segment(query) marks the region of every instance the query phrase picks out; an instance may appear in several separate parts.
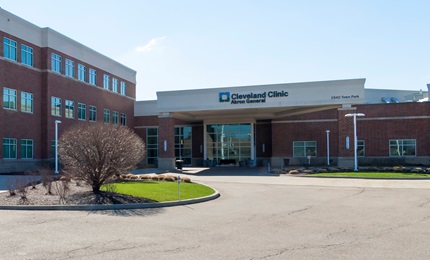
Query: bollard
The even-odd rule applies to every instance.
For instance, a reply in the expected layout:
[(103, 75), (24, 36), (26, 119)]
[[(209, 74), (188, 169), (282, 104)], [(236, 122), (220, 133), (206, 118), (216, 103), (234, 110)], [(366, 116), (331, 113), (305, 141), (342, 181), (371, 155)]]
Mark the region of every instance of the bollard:
[(180, 185), (181, 179), (180, 181), (180, 177), (178, 174), (178, 200), (180, 200)]

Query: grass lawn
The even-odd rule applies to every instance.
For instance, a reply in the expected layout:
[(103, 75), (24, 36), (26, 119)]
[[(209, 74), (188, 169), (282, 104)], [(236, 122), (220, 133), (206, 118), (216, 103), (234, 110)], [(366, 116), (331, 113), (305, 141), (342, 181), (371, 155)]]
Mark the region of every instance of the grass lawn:
[[(153, 200), (158, 202), (162, 202), (178, 200), (178, 183), (176, 182), (143, 181), (137, 182), (129, 181), (131, 182), (122, 182), (114, 183), (114, 191), (117, 193), (129, 195), (137, 197), (141, 197)], [(207, 196), (216, 192), (211, 188), (200, 184), (192, 183), (188, 183), (180, 182), (180, 199), (182, 200)], [(106, 190), (106, 186), (102, 186), (101, 190)]]
[(310, 174), (307, 176), (324, 177), (346, 177), (367, 178), (378, 178), (382, 179), (403, 178), (411, 178), (415, 179), (426, 178), (430, 178), (430, 174), (426, 173), (411, 173), (391, 172), (335, 172), (331, 173), (320, 173)]

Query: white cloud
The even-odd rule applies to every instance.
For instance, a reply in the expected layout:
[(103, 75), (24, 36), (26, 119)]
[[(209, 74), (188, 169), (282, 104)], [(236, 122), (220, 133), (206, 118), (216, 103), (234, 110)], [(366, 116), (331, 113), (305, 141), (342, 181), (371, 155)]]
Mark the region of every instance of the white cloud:
[(167, 38), (168, 37), (164, 36), (162, 37), (154, 38), (152, 39), (146, 44), (142, 46), (138, 46), (136, 49), (137, 52), (145, 53), (146, 52), (150, 52), (154, 50), (155, 48), (161, 44), (161, 42)]

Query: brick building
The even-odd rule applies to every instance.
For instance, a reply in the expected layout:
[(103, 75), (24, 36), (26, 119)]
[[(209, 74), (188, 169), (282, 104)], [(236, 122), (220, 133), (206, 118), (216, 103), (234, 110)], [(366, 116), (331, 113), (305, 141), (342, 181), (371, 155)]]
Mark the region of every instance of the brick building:
[(269, 161), (273, 167), (281, 167), (287, 165), (330, 165), (344, 167), (354, 167), (354, 126), (352, 117), (346, 117), (347, 114), (365, 114), (357, 117), (357, 158), (360, 165), (430, 165), (430, 102), (421, 102), (428, 96), (428, 91), (413, 91), (365, 89), (365, 79), (342, 80), (236, 87), (177, 91), (157, 92), (157, 101), (137, 101), (135, 107), (135, 130), (147, 143), (148, 153), (147, 164), (157, 164), (159, 168), (173, 169), (176, 159), (182, 159), (186, 165), (203, 166), (233, 165), (238, 166), (253, 166), (266, 165)]
[(34, 169), (53, 162), (55, 142), (55, 121), (59, 120), (59, 135), (72, 126), (101, 122), (131, 127), (144, 139), (147, 149), (146, 163), (165, 169), (174, 169), (176, 160), (183, 160), (185, 165), (214, 167), (219, 165), (252, 166), (266, 165), (269, 161), (274, 168), (288, 165), (323, 165), (352, 166), (354, 162), (354, 126), (352, 118), (344, 115), (358, 113), (365, 115), (357, 118), (357, 152), (359, 165), (386, 165), (401, 164), (430, 165), (430, 102), (422, 102), (428, 95), (428, 91), (410, 91), (365, 89), (365, 79), (357, 79), (190, 90), (157, 92), (157, 101), (135, 101), (137, 72), (49, 28), (40, 28), (0, 8), (0, 36), (3, 40), (0, 50), (0, 85), (2, 92), (2, 107), (0, 111), (0, 137), (2, 144), (0, 151), (0, 173), (17, 172)]
[(77, 124), (89, 124), (95, 122), (101, 122), (126, 125), (130, 127), (134, 125), (134, 111), (136, 76), (135, 71), (51, 29), (38, 27), (0, 8), (0, 36), (3, 42), (0, 48), (0, 85), (2, 93), (2, 107), (0, 111), (0, 137), (3, 149), (0, 149), (0, 172), (18, 172), (35, 168), (52, 161), (55, 139), (55, 120), (61, 121), (59, 128), (59, 135), (71, 126)]

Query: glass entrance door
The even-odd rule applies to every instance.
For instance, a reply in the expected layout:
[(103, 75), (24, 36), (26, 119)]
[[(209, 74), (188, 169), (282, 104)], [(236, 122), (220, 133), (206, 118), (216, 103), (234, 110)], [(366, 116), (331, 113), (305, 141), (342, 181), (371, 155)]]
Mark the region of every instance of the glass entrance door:
[(206, 159), (214, 165), (242, 165), (246, 164), (253, 159), (252, 152), (252, 124), (248, 123), (242, 124), (210, 124), (206, 125)]

